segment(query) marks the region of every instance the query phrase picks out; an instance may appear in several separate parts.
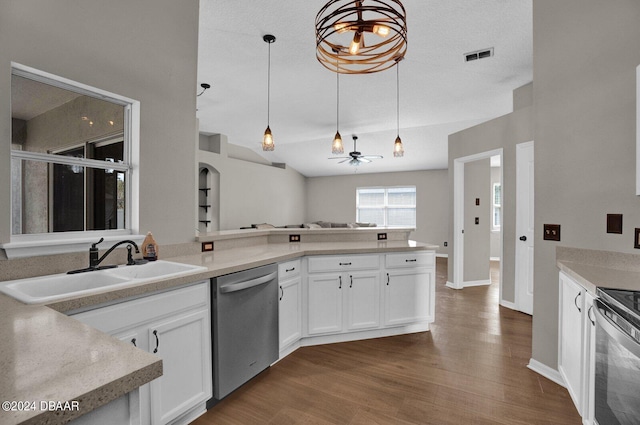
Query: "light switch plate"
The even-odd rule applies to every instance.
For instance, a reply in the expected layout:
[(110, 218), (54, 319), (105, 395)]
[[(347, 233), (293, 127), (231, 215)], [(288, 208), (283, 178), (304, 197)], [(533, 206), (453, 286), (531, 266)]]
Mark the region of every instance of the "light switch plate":
[(623, 222), (623, 218), (622, 214), (607, 214), (607, 233), (619, 234), (623, 234), (623, 228), (622, 224)]
[(556, 241), (560, 241), (560, 225), (558, 224), (544, 224), (544, 232), (543, 239), (546, 240)]

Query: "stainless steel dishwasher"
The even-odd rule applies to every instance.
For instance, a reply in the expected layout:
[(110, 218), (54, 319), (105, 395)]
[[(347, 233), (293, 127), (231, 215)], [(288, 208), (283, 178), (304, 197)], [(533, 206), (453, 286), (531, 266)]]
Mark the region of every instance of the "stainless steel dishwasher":
[(213, 312), (212, 316), (213, 368), (214, 398), (210, 404), (214, 404), (275, 362), (279, 354), (278, 321), (278, 298), (277, 265), (272, 264), (218, 277), (213, 280), (212, 297)]

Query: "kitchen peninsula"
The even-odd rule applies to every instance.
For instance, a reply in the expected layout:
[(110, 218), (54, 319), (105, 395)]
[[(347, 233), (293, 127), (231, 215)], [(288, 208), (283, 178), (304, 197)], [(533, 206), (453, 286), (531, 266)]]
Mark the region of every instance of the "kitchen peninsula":
[[(0, 319), (0, 332), (3, 342), (0, 365), (8, 377), (0, 383), (0, 400), (95, 400), (80, 404), (78, 411), (36, 411), (2, 412), (3, 424), (62, 423), (91, 411), (160, 376), (162, 372), (162, 363), (159, 358), (111, 337), (60, 313), (80, 312), (174, 290), (198, 282), (267, 264), (301, 261), (301, 303), (298, 307), (302, 315), (309, 306), (307, 284), (313, 280), (308, 275), (325, 276), (333, 272), (327, 264), (308, 267), (309, 259), (337, 257), (361, 258), (365, 256), (368, 263), (362, 268), (374, 277), (380, 321), (354, 332), (347, 326), (342, 330), (318, 333), (309, 328), (309, 316), (305, 315), (299, 338), (288, 341), (286, 347), (280, 347), (281, 358), (299, 346), (304, 345), (428, 330), (433, 319), (435, 255), (437, 246), (408, 240), (412, 229), (360, 228), (356, 229), (285, 229), (221, 231), (199, 236), (196, 242), (164, 251), (174, 253), (183, 252), (192, 253), (203, 244), (213, 243), (214, 251), (170, 257), (165, 260), (207, 267), (205, 271), (177, 278), (161, 279), (111, 291), (107, 288), (97, 293), (58, 300), (46, 305), (26, 305), (0, 294), (0, 309), (6, 312)], [(424, 300), (425, 309), (414, 323), (406, 317), (390, 316), (403, 310), (399, 303), (406, 299), (406, 292), (391, 292), (395, 279), (410, 289), (419, 284), (430, 298)], [(298, 235), (299, 242), (289, 242), (291, 234)], [(97, 352), (101, 361), (94, 360)]]

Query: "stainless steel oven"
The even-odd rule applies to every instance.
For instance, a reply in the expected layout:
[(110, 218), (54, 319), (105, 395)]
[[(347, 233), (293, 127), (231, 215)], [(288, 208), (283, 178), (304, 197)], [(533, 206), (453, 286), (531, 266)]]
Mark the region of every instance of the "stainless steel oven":
[(598, 297), (595, 301), (596, 333), (595, 380), (595, 420), (598, 425), (640, 425), (640, 292), (612, 289), (599, 289), (597, 291)]

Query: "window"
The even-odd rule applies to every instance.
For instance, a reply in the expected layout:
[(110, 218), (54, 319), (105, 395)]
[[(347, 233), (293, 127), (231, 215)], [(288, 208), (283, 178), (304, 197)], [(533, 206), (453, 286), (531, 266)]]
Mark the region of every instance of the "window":
[(501, 183), (494, 183), (493, 185), (492, 198), (493, 202), (492, 202), (493, 218), (492, 227), (495, 229), (500, 229), (501, 225)]
[(137, 196), (138, 176), (134, 173), (138, 159), (139, 102), (17, 64), (12, 64), (12, 84), (11, 101), (12, 123), (11, 158), (12, 242), (52, 240), (56, 241), (87, 238), (89, 232), (94, 231), (107, 240), (132, 233), (138, 224), (137, 211)]
[(357, 188), (356, 192), (356, 221), (375, 223), (379, 226), (388, 227), (416, 227), (416, 186), (410, 187), (366, 188)]

